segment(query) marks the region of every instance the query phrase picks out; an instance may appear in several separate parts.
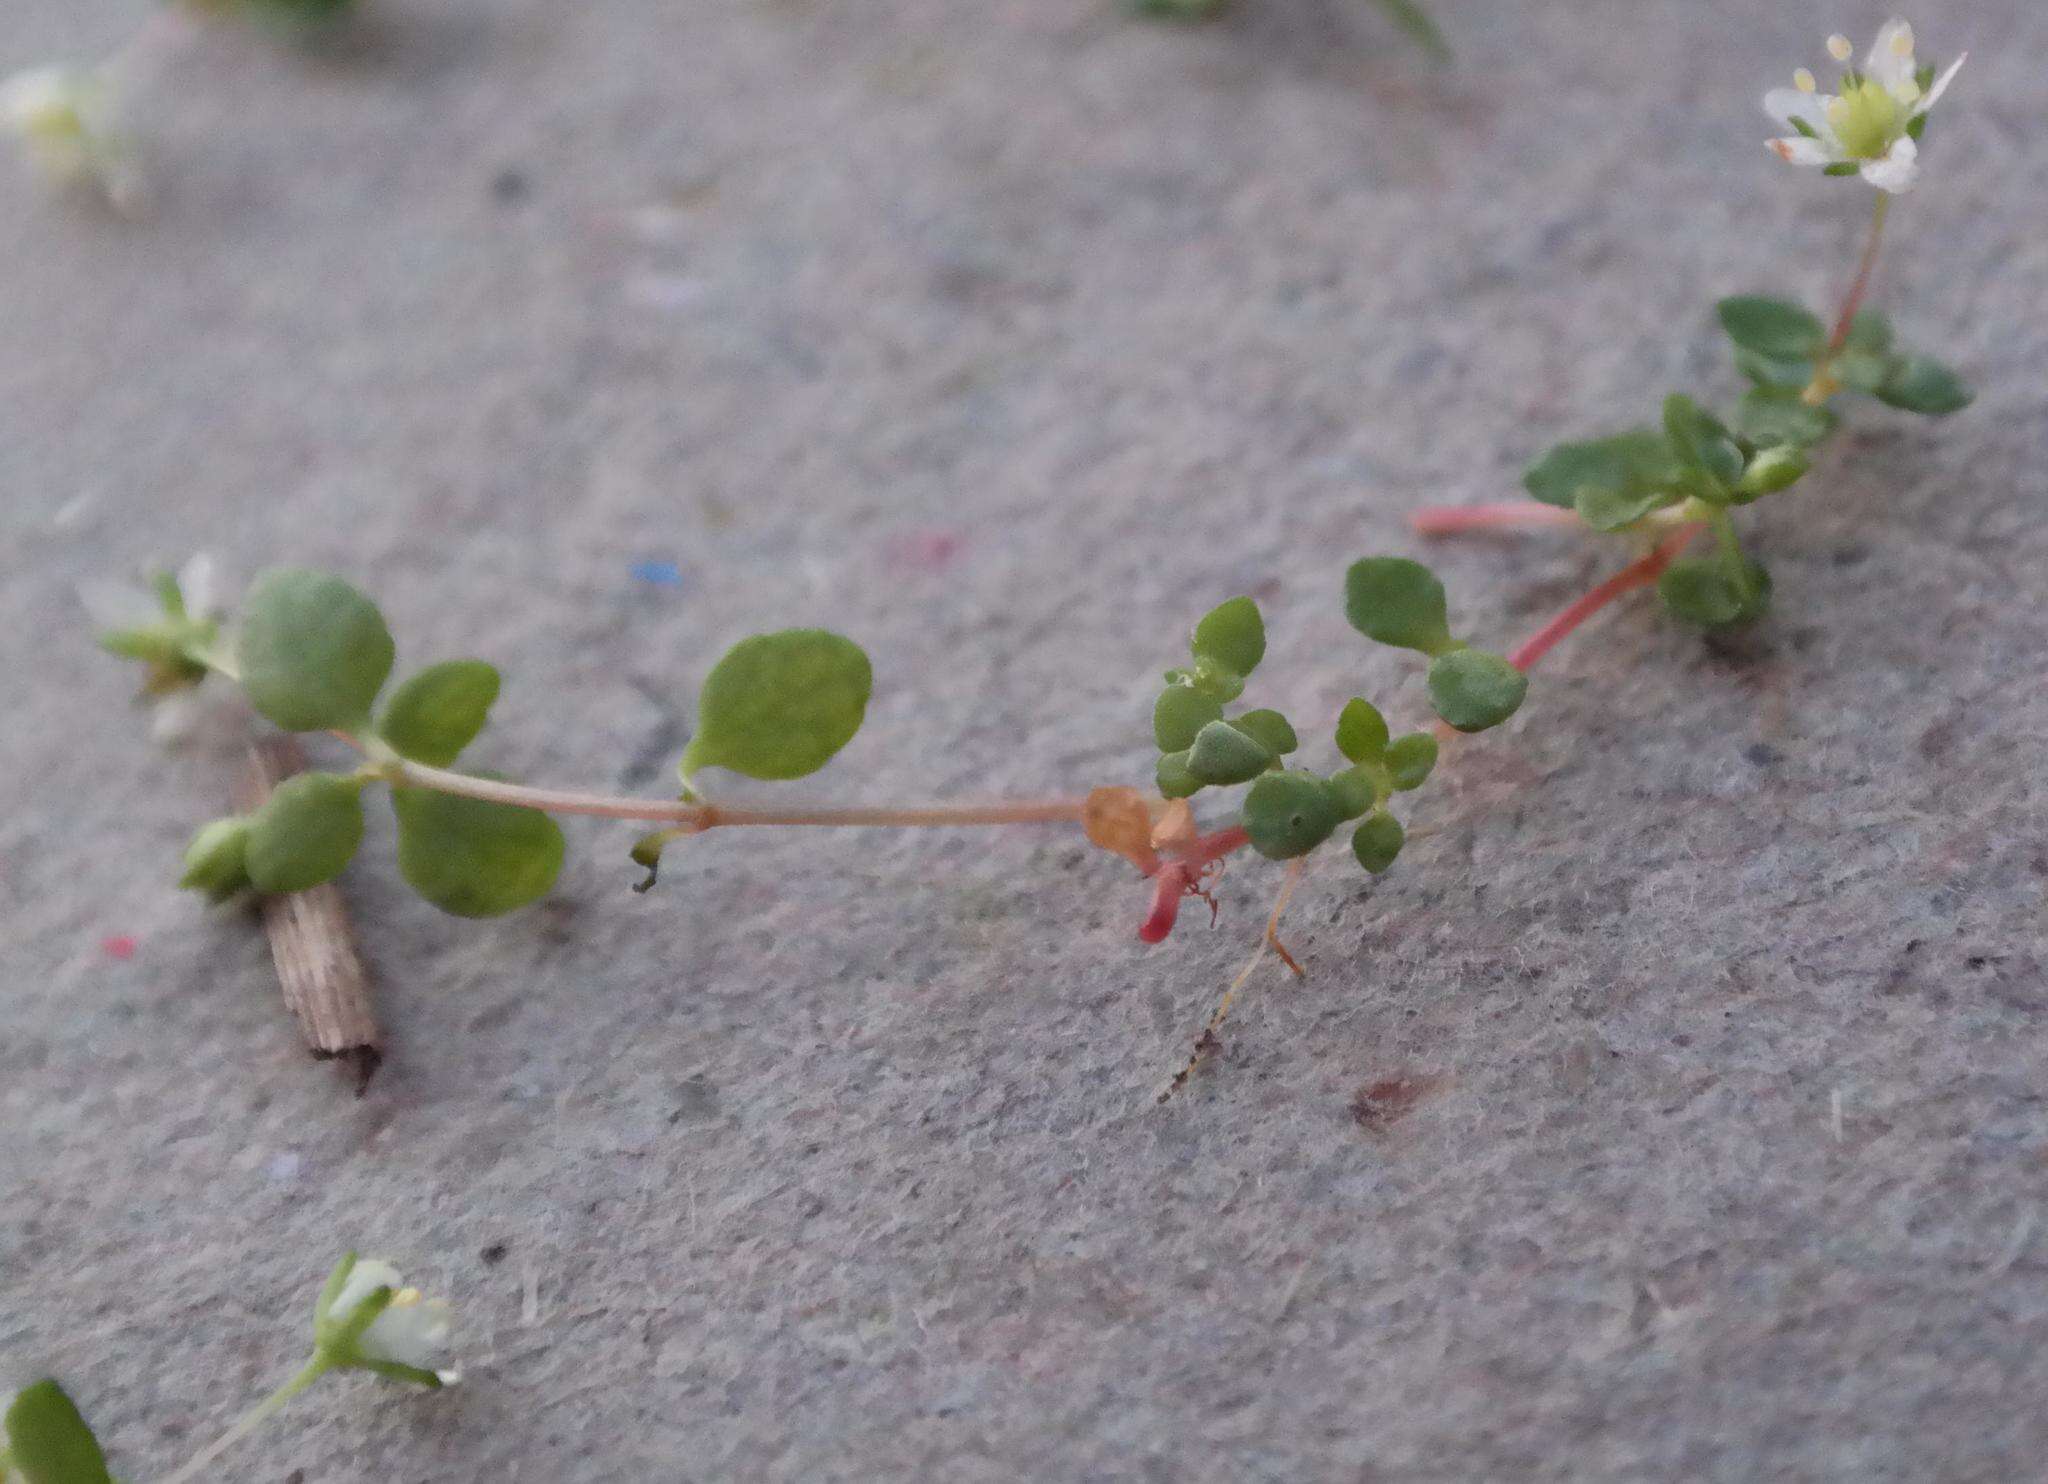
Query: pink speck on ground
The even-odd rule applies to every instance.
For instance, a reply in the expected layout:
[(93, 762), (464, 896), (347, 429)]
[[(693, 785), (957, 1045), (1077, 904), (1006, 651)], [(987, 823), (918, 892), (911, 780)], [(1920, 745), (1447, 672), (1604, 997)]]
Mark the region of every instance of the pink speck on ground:
[(120, 934), (109, 936), (103, 939), (101, 945), (102, 951), (109, 957), (118, 961), (126, 961), (134, 958), (138, 945), (137, 940), (133, 935)]
[(937, 570), (949, 565), (964, 547), (966, 539), (963, 533), (937, 529), (927, 529), (899, 534), (891, 544), (891, 556), (898, 565), (925, 570)]

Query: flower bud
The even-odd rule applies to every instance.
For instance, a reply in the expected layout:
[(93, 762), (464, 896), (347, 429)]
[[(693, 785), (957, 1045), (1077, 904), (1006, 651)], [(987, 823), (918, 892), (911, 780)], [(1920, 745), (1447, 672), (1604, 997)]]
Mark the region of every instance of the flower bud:
[(435, 1367), (449, 1346), (449, 1305), (443, 1300), (424, 1298), (417, 1288), (405, 1286), (398, 1269), (380, 1260), (359, 1260), (350, 1252), (338, 1264), (314, 1309), (316, 1354), (331, 1367), (363, 1369), (393, 1379), (435, 1388), (454, 1382), (458, 1373)]
[(1797, 482), (1808, 470), (1810, 462), (1805, 452), (1795, 446), (1785, 445), (1762, 450), (1750, 461), (1737, 486), (1739, 494), (1753, 498), (1782, 491)]
[(179, 887), (199, 891), (215, 902), (225, 901), (251, 886), (245, 859), (252, 821), (242, 815), (213, 820), (201, 828), (186, 849)]

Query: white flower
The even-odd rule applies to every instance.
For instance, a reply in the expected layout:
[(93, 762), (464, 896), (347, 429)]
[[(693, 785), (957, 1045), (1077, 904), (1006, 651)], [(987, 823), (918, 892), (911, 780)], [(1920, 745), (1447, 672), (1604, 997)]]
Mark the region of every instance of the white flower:
[(317, 1327), (324, 1331), (345, 1329), (363, 1303), (379, 1290), (390, 1290), (389, 1302), (354, 1342), (352, 1350), (336, 1357), (337, 1364), (401, 1367), (437, 1377), (440, 1384), (451, 1384), (459, 1378), (456, 1371), (438, 1369), (436, 1363), (446, 1353), (450, 1332), (450, 1307), (445, 1301), (425, 1299), (417, 1288), (407, 1287), (398, 1269), (380, 1260), (344, 1259), (347, 1274), (334, 1298), (317, 1317)]
[(104, 632), (120, 632), (149, 629), (162, 622), (165, 617), (163, 606), (155, 595), (134, 585), (105, 578), (96, 578), (79, 583), (76, 589), (77, 596), (96, 630)]
[(10, 130), (25, 137), (36, 133), (59, 134), (76, 130), (87, 108), (92, 86), (86, 76), (76, 70), (56, 65), (25, 70), (0, 83), (0, 119)]
[[(1791, 164), (1826, 168), (1836, 174), (1856, 173), (1876, 188), (1898, 195), (1912, 188), (1919, 174), (1917, 139), (1924, 125), (1920, 122), (1947, 89), (1968, 55), (1960, 56), (1937, 77), (1916, 63), (1914, 30), (1906, 21), (1894, 19), (1882, 27), (1861, 71), (1845, 72), (1837, 95), (1820, 93), (1812, 73), (1802, 68), (1795, 75), (1795, 87), (1772, 89), (1764, 98), (1765, 111), (1794, 130), (1793, 135), (1769, 140), (1769, 148)], [(1829, 39), (1829, 54), (1845, 62), (1853, 53), (1847, 39), (1837, 35)]]
[(216, 619), (224, 615), (225, 610), (216, 562), (210, 553), (201, 551), (189, 558), (176, 574), (176, 580), (187, 616), (197, 620)]
[[(77, 594), (90, 619), (102, 630), (126, 630), (152, 627), (170, 617), (210, 622), (223, 617), (225, 610), (216, 563), (210, 552), (199, 552), (187, 560), (170, 579), (172, 586), (167, 587), (161, 575), (148, 588), (107, 579), (93, 579), (78, 584)], [(173, 589), (176, 595), (175, 607), (170, 600)]]
[[(141, 661), (148, 667), (144, 694), (160, 699), (199, 684), (206, 676), (210, 656), (219, 644), (222, 610), (213, 560), (203, 553), (190, 559), (175, 576), (160, 572), (149, 589), (101, 580), (79, 584), (78, 596), (94, 623), (101, 646), (118, 655)], [(162, 716), (160, 740), (175, 740), (190, 732), (198, 711)]]
[(114, 205), (126, 209), (139, 201), (139, 182), (131, 155), (121, 140), (107, 86), (95, 72), (50, 65), (18, 73), (0, 84), (0, 128), (18, 137), (33, 163), (56, 183), (90, 182), (99, 186)]

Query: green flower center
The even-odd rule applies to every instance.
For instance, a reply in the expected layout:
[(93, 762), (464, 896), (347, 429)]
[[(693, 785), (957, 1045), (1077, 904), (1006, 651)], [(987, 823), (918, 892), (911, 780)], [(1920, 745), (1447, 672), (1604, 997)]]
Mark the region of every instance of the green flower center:
[(1904, 132), (1907, 119), (1904, 107), (1880, 84), (1868, 78), (1846, 85), (1841, 96), (1829, 103), (1826, 116), (1847, 155), (1860, 159), (1881, 159)]

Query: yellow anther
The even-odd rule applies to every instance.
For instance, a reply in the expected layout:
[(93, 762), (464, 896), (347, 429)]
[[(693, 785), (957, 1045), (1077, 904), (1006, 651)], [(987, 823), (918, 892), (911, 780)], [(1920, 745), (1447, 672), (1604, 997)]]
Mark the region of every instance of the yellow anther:
[(389, 1308), (408, 1308), (421, 1302), (423, 1293), (415, 1287), (407, 1287), (394, 1293), (389, 1304)]
[(1894, 55), (1901, 58), (1911, 57), (1915, 48), (1915, 38), (1910, 26), (1902, 26), (1894, 37), (1891, 48)]
[(1845, 35), (1837, 33), (1828, 39), (1827, 47), (1830, 54), (1836, 61), (1848, 61), (1853, 54), (1853, 45)]
[(1794, 81), (1796, 88), (1803, 93), (1811, 94), (1816, 91), (1817, 85), (1814, 74), (1808, 69), (1802, 67), (1795, 72)]

